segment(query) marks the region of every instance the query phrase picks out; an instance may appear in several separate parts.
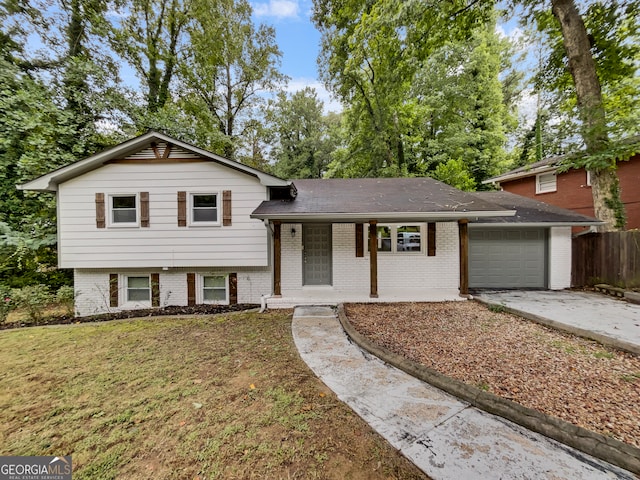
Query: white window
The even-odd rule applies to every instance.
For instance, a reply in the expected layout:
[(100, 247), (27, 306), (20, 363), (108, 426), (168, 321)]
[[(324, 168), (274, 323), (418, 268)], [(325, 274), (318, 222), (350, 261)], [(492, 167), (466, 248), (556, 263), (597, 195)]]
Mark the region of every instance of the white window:
[[(377, 248), (378, 252), (385, 252), (402, 254), (408, 252), (419, 253), (423, 252), (423, 226), (415, 224), (411, 225), (377, 225)], [(367, 237), (364, 240), (368, 247), (369, 243)]]
[(118, 226), (138, 226), (138, 202), (136, 194), (119, 194), (117, 195), (111, 195), (109, 199), (109, 208), (110, 212), (109, 216), (111, 225)]
[(218, 194), (214, 193), (204, 193), (200, 194), (191, 194), (191, 224), (215, 225), (219, 224)]
[(228, 276), (224, 275), (201, 275), (201, 291), (202, 299), (201, 303), (218, 304), (229, 304), (228, 289)]
[(557, 191), (557, 178), (555, 172), (551, 172), (549, 173), (544, 173), (536, 175), (536, 192), (537, 194), (553, 192)]
[(141, 303), (151, 303), (151, 295), (150, 280), (149, 276), (126, 276), (126, 302)]

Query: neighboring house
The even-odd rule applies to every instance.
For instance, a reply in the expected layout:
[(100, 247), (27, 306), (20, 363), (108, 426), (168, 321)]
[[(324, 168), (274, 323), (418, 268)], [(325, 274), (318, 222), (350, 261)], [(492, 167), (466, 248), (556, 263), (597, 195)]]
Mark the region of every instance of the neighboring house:
[[(563, 172), (558, 172), (558, 165), (567, 158), (562, 156), (549, 158), (505, 173), (482, 182), (494, 184), (503, 190), (571, 210), (589, 216), (594, 216), (594, 211), (590, 175), (584, 168), (573, 169)], [(621, 193), (621, 199), (625, 206), (627, 218), (626, 229), (640, 229), (640, 155), (635, 155), (627, 161), (618, 162), (617, 173), (620, 181)]]
[(353, 301), (456, 300), (471, 288), (523, 287), (557, 289), (570, 287), (571, 226), (595, 224), (597, 220), (525, 199), (463, 192), (429, 178), (300, 180), (286, 181), (156, 132), (151, 132), (21, 185), (20, 189), (57, 192), (59, 267), (74, 269), (77, 314), (82, 316), (111, 311), (171, 305), (190, 305), (208, 303), (258, 303), (267, 298), (270, 306), (290, 306), (301, 303)]

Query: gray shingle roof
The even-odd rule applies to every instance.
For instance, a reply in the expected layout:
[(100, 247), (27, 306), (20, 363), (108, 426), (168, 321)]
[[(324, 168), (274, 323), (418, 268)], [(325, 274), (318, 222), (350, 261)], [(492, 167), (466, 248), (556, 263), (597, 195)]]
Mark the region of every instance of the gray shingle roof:
[(539, 224), (586, 225), (593, 225), (603, 223), (595, 218), (580, 214), (573, 211), (552, 205), (529, 198), (503, 191), (496, 192), (475, 192), (474, 195), (484, 200), (498, 205), (504, 208), (516, 210), (516, 215), (512, 217), (500, 218), (502, 217), (484, 218), (472, 222), (474, 223), (507, 224)]
[(251, 217), (287, 220), (336, 220), (367, 221), (374, 218), (382, 220), (415, 221), (440, 218), (454, 219), (490, 215), (513, 215), (513, 211), (496, 205), (470, 193), (461, 191), (428, 177), (418, 178), (374, 178), (293, 180), (294, 185), (297, 189), (297, 198), (288, 201), (276, 200), (263, 202), (253, 213)]

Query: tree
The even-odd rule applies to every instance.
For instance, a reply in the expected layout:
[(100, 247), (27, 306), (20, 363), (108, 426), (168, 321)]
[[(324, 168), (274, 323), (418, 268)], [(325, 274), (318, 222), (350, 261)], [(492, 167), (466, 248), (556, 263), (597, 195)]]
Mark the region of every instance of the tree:
[(273, 109), (269, 112), (268, 119), (273, 132), (274, 142), (272, 153), (275, 173), (283, 178), (322, 178), (331, 159), (330, 156), (335, 147), (335, 140), (331, 137), (330, 123), (335, 118), (323, 116), (323, 104), (317, 97), (316, 91), (308, 86), (290, 95), (283, 92), (279, 94)]
[[(322, 33), (321, 74), (326, 84), (347, 106), (344, 113), (347, 133), (347, 147), (339, 152), (331, 166), (331, 174), (343, 176), (386, 176), (423, 175), (433, 170), (439, 163), (454, 158), (465, 158), (474, 178), (481, 181), (494, 171), (493, 164), (502, 158), (508, 112), (505, 103), (505, 93), (511, 95), (511, 88), (503, 88), (498, 76), (505, 66), (500, 44), (495, 38), (494, 23), (487, 23), (494, 15), (490, 2), (439, 2), (436, 7), (417, 1), (371, 1), (348, 0), (341, 2), (315, 2), (314, 20)], [(440, 89), (447, 87), (455, 99)], [(473, 60), (467, 57), (473, 51)]]
[(261, 24), (257, 29), (251, 20), (251, 5), (245, 0), (212, 0), (196, 2), (192, 11), (193, 21), (189, 27), (191, 43), (186, 60), (180, 71), (181, 79), (184, 85), (183, 100), (193, 106), (189, 108), (200, 121), (212, 124), (224, 137), (223, 154), (229, 158), (235, 157), (240, 137), (244, 136), (245, 128), (250, 128), (259, 117), (259, 113), (253, 111), (265, 102), (260, 94), (277, 90), (287, 78), (278, 71), (281, 53), (275, 41), (275, 29)]
[(170, 100), (170, 87), (179, 62), (179, 50), (182, 46), (183, 35), (189, 18), (190, 8), (190, 0), (131, 0), (123, 5), (125, 16), (119, 26), (110, 25), (110, 42), (114, 50), (133, 66), (143, 82), (146, 90), (146, 109), (152, 113), (159, 111)]
[[(629, 125), (633, 125), (632, 130), (637, 131), (637, 110), (640, 94), (640, 83), (637, 76), (638, 36), (638, 2), (595, 2), (587, 7), (585, 14), (581, 14), (573, 0), (551, 0), (551, 14), (543, 10), (535, 12), (540, 29), (546, 33), (551, 47), (545, 75), (538, 76), (539, 85), (545, 86), (559, 93), (563, 112), (575, 118), (586, 152), (574, 154), (566, 167), (586, 167), (591, 173), (595, 215), (606, 223), (604, 230), (623, 228), (625, 222), (623, 205), (620, 199), (619, 183), (616, 172), (617, 161), (628, 158), (629, 152), (619, 141), (620, 137), (629, 133)], [(610, 141), (610, 135), (619, 140), (614, 145)]]
[[(413, 147), (426, 174), (441, 164), (456, 159), (462, 160), (476, 185), (498, 172), (499, 167), (505, 160), (506, 135), (516, 124), (512, 111), (514, 106), (507, 104), (501, 74), (509, 71), (510, 43), (505, 39), (500, 39), (495, 32), (495, 23), (488, 22), (481, 28), (476, 28), (465, 42), (450, 42), (434, 52), (413, 80), (410, 95), (418, 104), (420, 121), (414, 128), (419, 140)], [(509, 101), (513, 102), (519, 79), (513, 78), (510, 85)]]

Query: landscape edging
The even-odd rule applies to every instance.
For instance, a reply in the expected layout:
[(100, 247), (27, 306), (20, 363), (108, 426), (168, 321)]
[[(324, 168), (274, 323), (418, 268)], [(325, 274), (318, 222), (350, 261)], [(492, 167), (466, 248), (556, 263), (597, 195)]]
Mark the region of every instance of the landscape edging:
[(640, 475), (640, 449), (620, 441), (586, 429), (503, 398), (442, 374), (430, 368), (407, 359), (375, 344), (356, 331), (349, 321), (344, 311), (344, 304), (339, 304), (338, 309), (338, 318), (347, 335), (362, 348), (389, 364), (409, 374), (467, 402), (489, 413), (494, 414), (588, 454)]

